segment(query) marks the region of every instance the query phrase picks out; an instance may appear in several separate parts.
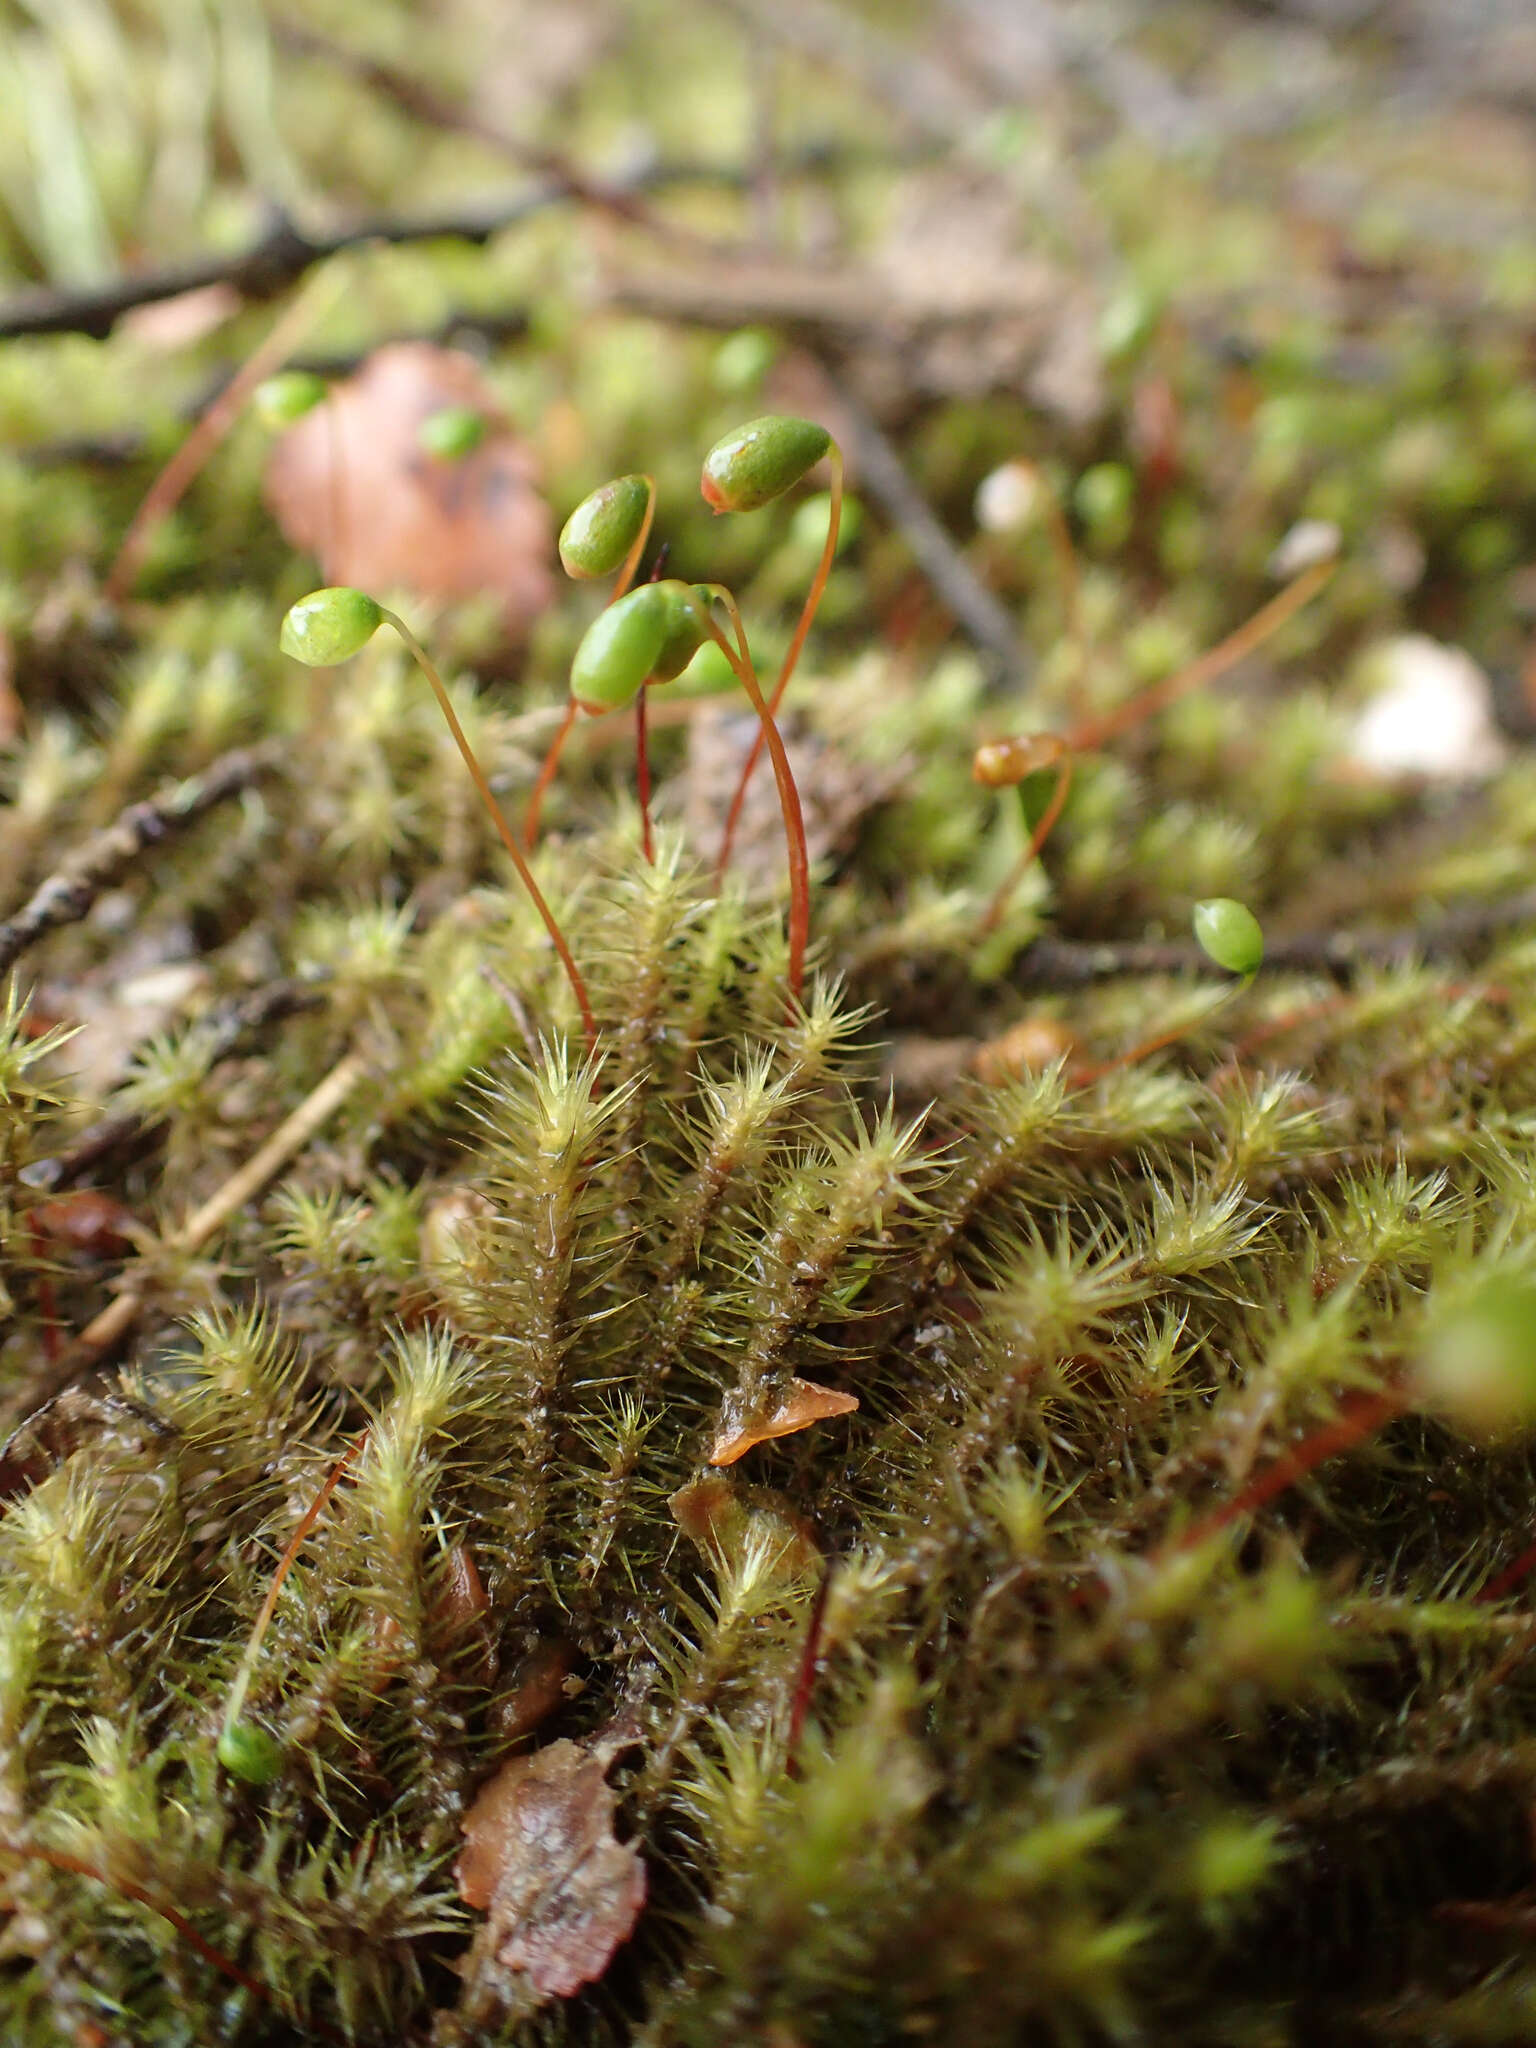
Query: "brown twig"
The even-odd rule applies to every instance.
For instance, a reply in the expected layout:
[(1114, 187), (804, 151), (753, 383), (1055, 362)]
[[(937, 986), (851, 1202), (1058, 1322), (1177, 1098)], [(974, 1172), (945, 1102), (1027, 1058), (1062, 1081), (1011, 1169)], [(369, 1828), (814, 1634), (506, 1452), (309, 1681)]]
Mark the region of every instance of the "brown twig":
[(9, 970), (26, 949), (48, 932), (84, 919), (104, 890), (118, 882), (144, 853), (276, 768), (284, 751), (279, 742), (271, 741), (226, 753), (203, 772), (125, 810), (109, 827), (94, 835), (65, 860), (13, 917), (0, 924), (0, 976)]
[(118, 604), (128, 594), (156, 529), (167, 519), (227, 435), (260, 382), (282, 367), (317, 316), (334, 283), (330, 276), (312, 277), (201, 417), (152, 482), (121, 541), (103, 587), (108, 600)]
[(638, 180), (614, 181), (589, 176), (561, 152), (522, 139), (471, 110), (441, 96), (417, 77), (371, 55), (344, 46), (295, 20), (279, 20), (274, 26), (279, 43), (295, 53), (316, 57), (372, 88), (414, 118), (443, 131), (469, 136), (544, 180), (559, 195), (670, 240), (697, 248), (708, 246), (705, 238), (658, 216), (646, 202)]
[[(310, 1140), (360, 1083), (366, 1067), (358, 1053), (347, 1054), (242, 1167), (162, 1242), (164, 1251), (185, 1257), (194, 1254)], [(144, 1306), (147, 1294), (131, 1286), (107, 1305), (49, 1367), (0, 1407), (0, 1421), (10, 1427), (23, 1415), (53, 1399), (64, 1387), (102, 1360), (127, 1335)]]
[[(236, 1051), (246, 1039), (257, 1037), (268, 1025), (323, 1004), (323, 991), (311, 983), (286, 978), (273, 981), (217, 1007), (193, 1026), (210, 1068)], [(92, 1125), (65, 1151), (28, 1162), (17, 1177), (28, 1188), (52, 1194), (67, 1190), (111, 1158), (156, 1143), (165, 1127), (130, 1112), (119, 1112)]]
[[(260, 302), (276, 296), (318, 264), (344, 250), (369, 244), (407, 245), (436, 239), (481, 243), (553, 206), (571, 203), (573, 194), (566, 182), (547, 180), (504, 197), (419, 216), (384, 214), (363, 217), (325, 233), (309, 234), (282, 216), (250, 247), (233, 255), (211, 255), (77, 289), (36, 289), (0, 303), (0, 339), (75, 332), (104, 340), (124, 313), (215, 284), (231, 284), (247, 301)], [(649, 165), (604, 188), (611, 201), (623, 195), (691, 185), (744, 186), (750, 174), (733, 166), (677, 163)], [(819, 150), (800, 159), (810, 169), (827, 160)]]
[[(348, 1053), (281, 1124), (251, 1158), (164, 1241), (165, 1251), (182, 1256), (194, 1255), (312, 1139), (358, 1085), (367, 1069), (361, 1055)], [(70, 1372), (113, 1348), (132, 1326), (144, 1304), (144, 1294), (130, 1288), (116, 1298), (85, 1327), (63, 1362)]]
[(906, 470), (896, 450), (845, 380), (829, 370), (825, 371), (843, 415), (843, 431), (851, 466), (862, 486), (893, 522), (933, 589), (969, 639), (988, 657), (998, 683), (1014, 688), (1026, 680), (1029, 668), (1014, 621), (999, 600), (980, 582)]

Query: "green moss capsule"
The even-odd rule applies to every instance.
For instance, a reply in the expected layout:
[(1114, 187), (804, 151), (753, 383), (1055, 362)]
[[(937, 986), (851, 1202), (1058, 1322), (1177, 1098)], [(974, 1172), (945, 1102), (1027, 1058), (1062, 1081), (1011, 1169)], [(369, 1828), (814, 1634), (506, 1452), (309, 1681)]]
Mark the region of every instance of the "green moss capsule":
[(473, 407), (453, 406), (433, 412), (419, 426), (417, 439), (425, 451), (443, 461), (457, 461), (476, 450), (486, 438), (488, 424), (484, 415)]
[(692, 592), (694, 604), (679, 598), (674, 601), (671, 620), (661, 649), (652, 668), (650, 681), (663, 684), (673, 681), (687, 668), (706, 640), (710, 595), (705, 589), (695, 586)]
[(383, 609), (362, 591), (347, 587), (329, 587), (312, 593), (298, 601), (286, 614), (280, 634), (281, 651), (310, 666), (330, 666), (346, 660), (359, 651), (383, 622)]
[(652, 496), (652, 480), (644, 474), (635, 474), (612, 479), (595, 490), (576, 507), (566, 522), (559, 539), (559, 556), (568, 575), (577, 580), (588, 580), (617, 572), (642, 533)]
[(717, 441), (704, 459), (701, 476), (701, 494), (716, 513), (750, 511), (766, 506), (798, 482), (829, 451), (832, 437), (824, 427), (804, 419), (772, 415), (753, 420)]
[(1214, 963), (1233, 973), (1248, 977), (1256, 973), (1263, 960), (1264, 944), (1261, 925), (1245, 905), (1231, 898), (1213, 898), (1195, 904), (1192, 921), (1195, 938), (1202, 949)]
[(222, 1730), (217, 1743), (217, 1756), (226, 1771), (243, 1782), (258, 1787), (271, 1783), (282, 1771), (284, 1760), (283, 1748), (273, 1737), (254, 1723), (242, 1719), (229, 1724)]
[[(673, 659), (687, 635), (686, 620), (695, 613), (695, 600), (687, 585), (671, 580), (640, 586), (606, 608), (590, 625), (577, 651), (571, 674), (571, 693), (578, 704), (589, 713), (622, 708), (632, 703), (665, 655)], [(698, 646), (695, 638), (687, 659)]]
[(271, 377), (258, 386), (253, 397), (254, 409), (264, 424), (275, 430), (288, 426), (326, 399), (329, 388), (325, 379), (314, 372), (290, 370)]
[(1523, 1273), (1494, 1273), (1483, 1279), (1434, 1316), (1414, 1367), (1414, 1382), (1420, 1398), (1471, 1437), (1488, 1442), (1529, 1433), (1536, 1424), (1536, 1282)]
[(777, 340), (770, 330), (759, 326), (749, 326), (737, 330), (727, 337), (716, 350), (711, 367), (714, 382), (721, 391), (741, 395), (753, 390), (761, 383), (778, 352)]

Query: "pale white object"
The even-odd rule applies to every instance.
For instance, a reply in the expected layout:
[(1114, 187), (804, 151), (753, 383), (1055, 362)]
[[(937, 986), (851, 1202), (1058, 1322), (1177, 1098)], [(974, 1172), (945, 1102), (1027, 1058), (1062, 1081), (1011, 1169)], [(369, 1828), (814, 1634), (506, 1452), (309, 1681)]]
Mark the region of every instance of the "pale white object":
[(1267, 564), (1268, 572), (1274, 580), (1289, 580), (1315, 564), (1332, 559), (1340, 552), (1342, 537), (1340, 528), (1332, 521), (1313, 518), (1296, 522), (1277, 545)]
[(1447, 780), (1480, 778), (1495, 773), (1505, 762), (1508, 750), (1495, 725), (1490, 684), (1485, 673), (1465, 651), (1421, 635), (1403, 635), (1381, 644), (1366, 657), (1365, 673), (1377, 684), (1373, 695), (1355, 723), (1347, 752), (1354, 766), (1378, 775), (1414, 775)]
[(1020, 531), (1030, 523), (1037, 509), (1042, 486), (1038, 472), (1032, 464), (1022, 460), (1012, 460), (999, 466), (982, 479), (975, 494), (974, 509), (977, 524), (983, 531), (999, 533)]

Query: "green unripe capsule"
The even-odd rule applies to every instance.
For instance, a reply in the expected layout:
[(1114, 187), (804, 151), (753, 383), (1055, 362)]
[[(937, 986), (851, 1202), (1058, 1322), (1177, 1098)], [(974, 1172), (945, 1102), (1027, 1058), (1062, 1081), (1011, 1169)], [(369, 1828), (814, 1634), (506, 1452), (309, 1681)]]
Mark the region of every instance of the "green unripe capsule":
[(1420, 1398), (1472, 1438), (1494, 1442), (1530, 1432), (1536, 1425), (1536, 1282), (1522, 1273), (1494, 1273), (1476, 1283), (1433, 1317), (1414, 1366), (1414, 1387)]
[[(789, 539), (790, 545), (812, 559), (819, 554), (825, 543), (830, 522), (831, 498), (829, 493), (818, 493), (807, 499), (798, 507), (790, 524)], [(850, 496), (843, 499), (836, 553), (839, 557), (857, 537), (862, 526), (863, 508), (858, 499)]]
[(1262, 930), (1258, 921), (1245, 905), (1229, 897), (1203, 900), (1195, 905), (1192, 918), (1194, 935), (1201, 948), (1214, 963), (1230, 972), (1249, 978), (1256, 973), (1263, 960), (1264, 945)]
[(217, 1745), (218, 1760), (231, 1775), (252, 1786), (260, 1787), (271, 1783), (281, 1772), (284, 1762), (284, 1749), (272, 1736), (255, 1724), (241, 1718), (221, 1730)]
[(593, 579), (613, 573), (622, 565), (642, 531), (652, 492), (651, 478), (638, 474), (619, 477), (597, 488), (575, 508), (562, 529), (559, 541), (560, 558), (567, 574), (577, 580)]
[(487, 423), (484, 415), (472, 407), (456, 406), (434, 411), (420, 425), (417, 438), (422, 448), (442, 461), (455, 461), (463, 458), (479, 447), (486, 437)]
[(687, 619), (695, 614), (695, 601), (688, 586), (672, 580), (642, 585), (607, 607), (590, 625), (577, 651), (571, 671), (571, 693), (582, 709), (592, 713), (628, 707), (657, 668), (665, 653), (675, 653)]
[(313, 372), (293, 370), (278, 374), (262, 382), (254, 392), (253, 403), (257, 415), (267, 427), (276, 430), (291, 424), (323, 401), (329, 388), (324, 378)]
[(298, 601), (286, 614), (280, 634), (280, 650), (309, 666), (331, 666), (348, 659), (366, 644), (384, 620), (382, 608), (362, 591), (347, 587), (329, 587), (312, 593)]
[(721, 391), (742, 395), (758, 386), (775, 359), (778, 345), (772, 332), (762, 327), (752, 326), (736, 330), (721, 343), (714, 355), (712, 366), (713, 381)]
[(763, 416), (731, 432), (713, 446), (703, 462), (700, 493), (716, 513), (753, 511), (770, 503), (798, 482), (829, 450), (832, 438), (825, 428), (811, 421), (785, 416)]
[(1136, 502), (1136, 480), (1131, 470), (1122, 463), (1105, 462), (1091, 466), (1078, 478), (1073, 495), (1074, 503), (1094, 542), (1105, 549), (1113, 549), (1121, 545), (1130, 531)]
[[(690, 664), (707, 638), (710, 596), (707, 590), (695, 585), (692, 592), (693, 604), (680, 596), (674, 604), (672, 620), (651, 673), (651, 682), (662, 684), (675, 680)], [(677, 589), (682, 592), (687, 587), (678, 585)]]

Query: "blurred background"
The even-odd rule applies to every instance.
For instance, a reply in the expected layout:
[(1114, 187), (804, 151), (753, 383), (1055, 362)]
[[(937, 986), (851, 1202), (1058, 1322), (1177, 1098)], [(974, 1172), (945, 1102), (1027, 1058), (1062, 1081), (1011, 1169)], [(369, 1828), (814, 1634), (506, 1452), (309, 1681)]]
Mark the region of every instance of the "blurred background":
[[(1530, 728), (1536, 595), (1536, 22), (1520, 0), (1276, 0), (1273, 5), (1119, 0), (464, 0), (268, 5), (261, 0), (0, 0), (0, 629), (35, 690), (90, 701), (92, 608), (150, 480), (309, 279), (321, 278), (286, 357), (352, 384), (395, 343), (450, 349), (507, 438), (511, 498), (390, 525), (416, 448), (386, 459), (387, 427), (455, 396), (433, 384), (367, 387), (335, 405), (341, 463), (242, 414), (178, 506), (146, 534), (131, 587), (168, 604), (257, 586), (267, 609), (312, 583), (316, 566), (455, 605), (449, 650), (535, 705), (557, 702), (588, 603), (554, 575), (552, 536), (570, 506), (606, 474), (654, 471), (675, 571), (738, 578), (769, 655), (782, 643), (820, 538), (813, 505), (714, 524), (695, 495), (698, 455), (721, 430), (769, 407), (825, 418), (847, 447), (856, 502), (813, 655), (843, 663), (872, 648), (925, 671), (947, 650), (958, 662), (949, 709), (1007, 724), (1119, 700), (1212, 643), (1321, 553), (1341, 566), (1274, 648), (1317, 686), (1288, 689), (1246, 792), (1219, 711), (1188, 706), (1174, 735), (1231, 812), (1177, 892), (1299, 879), (1311, 850), (1261, 846), (1253, 820), (1282, 819), (1319, 761), (1475, 777)], [(1147, 846), (1073, 860), (1070, 816), (1059, 885), (1090, 925), (1149, 910)], [(185, 646), (267, 647), (230, 615)], [(1393, 686), (1408, 709), (1373, 735), (1351, 722)]]

